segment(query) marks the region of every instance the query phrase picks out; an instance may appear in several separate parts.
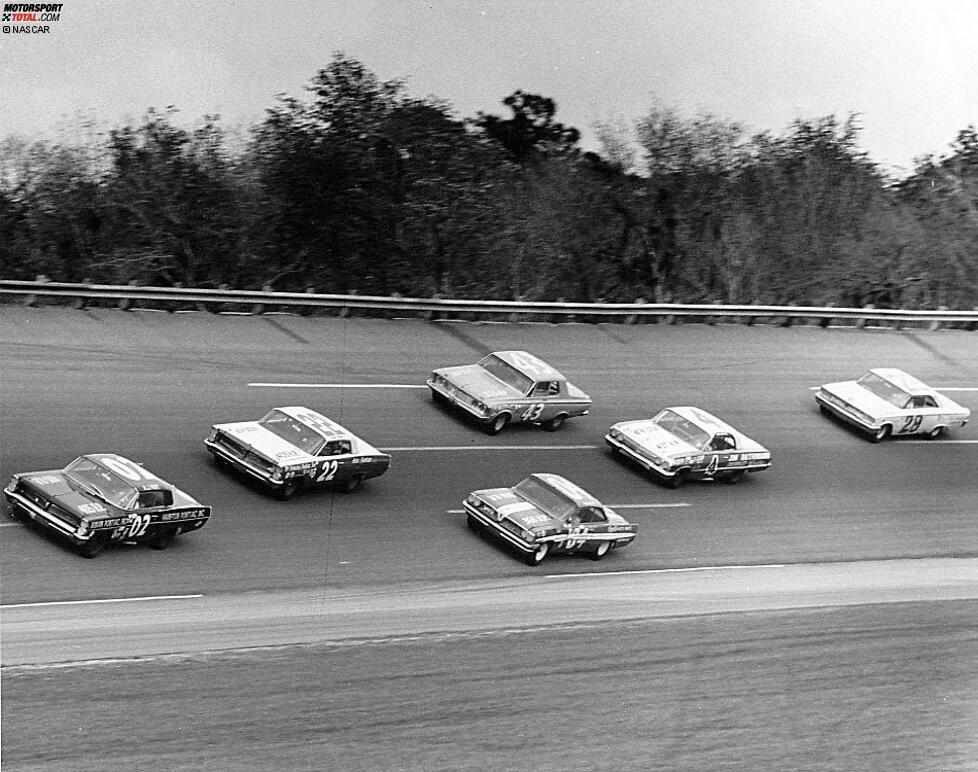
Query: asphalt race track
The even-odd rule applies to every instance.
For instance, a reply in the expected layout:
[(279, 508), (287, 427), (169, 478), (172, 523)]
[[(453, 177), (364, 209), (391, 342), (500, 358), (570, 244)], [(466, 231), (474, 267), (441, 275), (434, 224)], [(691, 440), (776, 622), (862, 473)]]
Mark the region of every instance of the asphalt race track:
[[(124, 544), (86, 561), (58, 542), (6, 517), (0, 526), (4, 768), (423, 769), (704, 769), (803, 768), (978, 769), (978, 421), (936, 442), (899, 439), (874, 445), (818, 414), (810, 387), (884, 365), (902, 367), (978, 412), (978, 333), (723, 325), (484, 324), (272, 315), (264, 317), (0, 305), (0, 474), (62, 467), (80, 453), (110, 451), (129, 456), (215, 508), (211, 523), (162, 552)], [(215, 468), (201, 443), (212, 423), (258, 418), (272, 406), (292, 404), (318, 409), (393, 455), (392, 470), (351, 495), (309, 490), (284, 503)], [(640, 525), (637, 540), (599, 563), (583, 557), (552, 558), (536, 569), (466, 529), (460, 501), (472, 489), (514, 484), (533, 470), (564, 474)], [(520, 426), (492, 438), (432, 403), (423, 383), (432, 367), (473, 361), (486, 351), (525, 347), (556, 366), (596, 400), (592, 414), (552, 433)], [(734, 486), (700, 482), (666, 491), (606, 454), (602, 438), (609, 424), (680, 404), (699, 404), (772, 449), (773, 467)], [(59, 730), (85, 723), (96, 699), (104, 716), (80, 745)], [(153, 717), (161, 709), (180, 730), (180, 744)]]

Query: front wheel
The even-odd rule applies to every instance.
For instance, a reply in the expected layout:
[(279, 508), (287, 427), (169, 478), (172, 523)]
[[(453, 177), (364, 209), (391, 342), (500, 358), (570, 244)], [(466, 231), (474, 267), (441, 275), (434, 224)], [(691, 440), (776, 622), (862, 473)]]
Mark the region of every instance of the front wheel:
[(288, 500), (297, 493), (301, 486), (301, 480), (295, 479), (291, 479), (284, 482), (275, 492), (276, 497), (281, 500)]
[(511, 414), (503, 412), (499, 414), (492, 419), (492, 421), (485, 426), (486, 433), (493, 436), (497, 435), (501, 432), (508, 422)]
[(926, 435), (928, 439), (935, 440), (942, 438), (945, 435), (947, 428), (943, 426), (937, 426), (929, 432)]
[(99, 555), (108, 542), (108, 536), (94, 535), (88, 541), (83, 543), (76, 548), (78, 552), (83, 558), (92, 559)]
[(611, 548), (611, 541), (604, 541), (599, 543), (595, 551), (591, 555), (591, 559), (595, 561), (599, 561), (607, 555)]
[(881, 442), (890, 436), (893, 428), (888, 424), (884, 424), (868, 436), (869, 441), (875, 444)]
[(537, 566), (541, 564), (547, 556), (550, 550), (550, 542), (545, 542), (538, 545), (536, 550), (528, 555), (526, 558), (526, 563), (531, 566)]
[(542, 424), (543, 428), (547, 431), (554, 432), (558, 430), (563, 426), (567, 419), (566, 414), (560, 414)]
[(735, 484), (741, 481), (745, 475), (744, 471), (740, 470), (729, 473), (721, 477), (722, 482), (729, 485)]
[(672, 489), (676, 489), (685, 483), (689, 475), (689, 469), (680, 469), (671, 477), (658, 477), (659, 481), (666, 487)]

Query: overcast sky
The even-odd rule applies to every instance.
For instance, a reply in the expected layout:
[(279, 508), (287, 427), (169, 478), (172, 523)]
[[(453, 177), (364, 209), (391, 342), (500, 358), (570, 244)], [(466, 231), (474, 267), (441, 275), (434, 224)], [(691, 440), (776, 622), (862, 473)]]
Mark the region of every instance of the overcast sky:
[(630, 123), (647, 112), (654, 98), (691, 116), (701, 111), (778, 134), (795, 119), (861, 113), (863, 149), (887, 169), (909, 171), (914, 156), (945, 152), (959, 131), (978, 120), (978, 0), (431, 0), (64, 0), (60, 18), (46, 35), (0, 35), (0, 135), (55, 136), (80, 112), (110, 126), (138, 120), (147, 107), (177, 106), (188, 125), (207, 113), (220, 113), (226, 126), (249, 125), (259, 121), (278, 93), (297, 94), (336, 50), (361, 61), (382, 79), (403, 77), (412, 96), (435, 95), (453, 104), (460, 118), (481, 111), (506, 114), (500, 100), (518, 88), (556, 99), (559, 119), (582, 130), (586, 147), (596, 147), (588, 129), (595, 119), (621, 118)]

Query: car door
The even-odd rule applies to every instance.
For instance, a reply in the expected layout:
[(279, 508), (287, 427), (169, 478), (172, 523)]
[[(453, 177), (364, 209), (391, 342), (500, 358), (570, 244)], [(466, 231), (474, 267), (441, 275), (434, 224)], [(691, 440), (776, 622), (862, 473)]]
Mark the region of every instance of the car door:
[(893, 430), (894, 434), (904, 435), (928, 433), (938, 425), (940, 417), (940, 410), (934, 398), (928, 395), (916, 395), (910, 397), (898, 421)]
[(333, 483), (344, 482), (352, 477), (354, 473), (352, 443), (347, 439), (340, 439), (327, 442), (320, 454), (313, 476), (313, 483)]
[(713, 436), (706, 450), (708, 457), (705, 471), (707, 475), (711, 475), (728, 470), (740, 460), (740, 454), (736, 453), (737, 445), (735, 438), (727, 432), (719, 432)]

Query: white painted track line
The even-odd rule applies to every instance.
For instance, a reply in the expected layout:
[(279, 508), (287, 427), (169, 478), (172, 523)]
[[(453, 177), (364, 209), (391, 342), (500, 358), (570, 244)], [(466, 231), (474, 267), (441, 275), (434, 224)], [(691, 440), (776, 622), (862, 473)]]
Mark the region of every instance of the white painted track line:
[(75, 600), (37, 602), (6, 604), (0, 605), (0, 609), (57, 606), (135, 602), (165, 600), (182, 600), (203, 598), (203, 594), (192, 594), (188, 595), (168, 595), (99, 599)]

